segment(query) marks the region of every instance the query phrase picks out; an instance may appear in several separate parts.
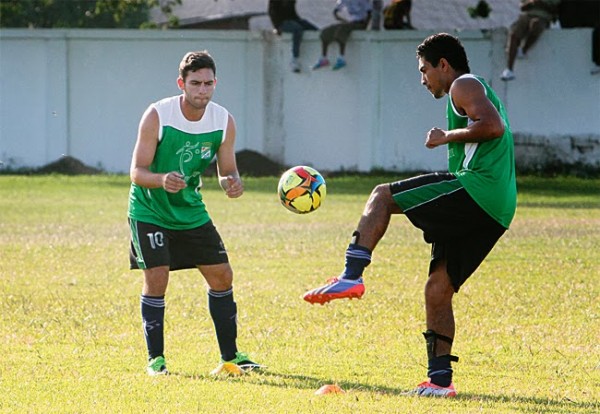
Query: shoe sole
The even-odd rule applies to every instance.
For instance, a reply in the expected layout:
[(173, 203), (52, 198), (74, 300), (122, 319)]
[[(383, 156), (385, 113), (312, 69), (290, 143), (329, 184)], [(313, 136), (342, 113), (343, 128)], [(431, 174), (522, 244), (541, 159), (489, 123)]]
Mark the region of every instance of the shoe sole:
[(410, 391), (404, 395), (411, 395), (419, 397), (440, 398), (453, 398), (457, 396), (457, 393), (453, 386), (449, 387), (441, 387), (434, 384), (430, 384), (423, 387), (421, 383), (417, 388)]
[(430, 398), (453, 398), (457, 396), (456, 392), (439, 393), (433, 392), (429, 392), (431, 393), (414, 394), (419, 397)]
[(316, 294), (304, 296), (304, 300), (312, 304), (318, 303), (322, 305), (336, 299), (361, 299), (364, 294), (364, 290), (363, 292), (348, 292), (329, 294)]
[(148, 375), (153, 377), (156, 376), (164, 376), (169, 375), (169, 372), (167, 370), (159, 371), (155, 371), (151, 369), (147, 369), (147, 371)]
[(453, 398), (457, 397), (457, 393), (455, 391), (453, 392), (449, 392), (444, 394), (442, 393), (421, 393), (420, 394), (418, 390), (413, 390), (400, 394), (406, 396), (411, 396), (423, 398)]
[(243, 371), (248, 372), (254, 371), (258, 371), (262, 370), (266, 368), (266, 366), (254, 363), (255, 364), (250, 364), (238, 365)]

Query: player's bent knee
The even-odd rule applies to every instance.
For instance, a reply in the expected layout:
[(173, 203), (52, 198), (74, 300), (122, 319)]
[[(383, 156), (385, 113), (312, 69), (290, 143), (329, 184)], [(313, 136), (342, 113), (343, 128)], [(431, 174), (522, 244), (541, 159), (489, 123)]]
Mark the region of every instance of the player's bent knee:
[(454, 290), (449, 278), (444, 274), (436, 275), (434, 272), (429, 278), (425, 286), (425, 297), (426, 303), (433, 305), (439, 304), (440, 305), (446, 304), (450, 302), (454, 293)]
[(387, 205), (391, 203), (394, 203), (391, 192), (389, 188), (389, 185), (385, 184), (378, 185), (372, 190), (370, 198), (372, 202), (374, 202), (379, 205)]

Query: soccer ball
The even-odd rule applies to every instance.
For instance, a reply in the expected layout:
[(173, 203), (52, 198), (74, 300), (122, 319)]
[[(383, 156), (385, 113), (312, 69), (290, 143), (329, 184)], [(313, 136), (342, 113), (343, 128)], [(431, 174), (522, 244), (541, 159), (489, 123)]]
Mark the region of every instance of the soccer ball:
[(308, 166), (296, 166), (284, 172), (280, 179), (278, 186), (278, 193), (280, 200), (284, 207), (293, 212), (299, 214), (305, 214), (318, 209), (326, 195), (326, 184), (324, 179), (318, 171)]

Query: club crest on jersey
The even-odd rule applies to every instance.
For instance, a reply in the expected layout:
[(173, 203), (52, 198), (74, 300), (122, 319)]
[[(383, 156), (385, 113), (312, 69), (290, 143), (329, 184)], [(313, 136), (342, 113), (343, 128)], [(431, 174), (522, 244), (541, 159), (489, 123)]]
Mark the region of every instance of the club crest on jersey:
[(203, 143), (201, 149), (200, 154), (202, 159), (211, 159), (211, 150), (212, 148), (211, 143)]

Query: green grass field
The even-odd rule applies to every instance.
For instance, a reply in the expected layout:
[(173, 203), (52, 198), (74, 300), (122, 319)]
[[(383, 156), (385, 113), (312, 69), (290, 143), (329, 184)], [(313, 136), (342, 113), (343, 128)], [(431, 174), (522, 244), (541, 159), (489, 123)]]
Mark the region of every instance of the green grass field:
[[(454, 352), (462, 360), (454, 366), (458, 398), (450, 400), (428, 399), (402, 395), (426, 377), (426, 351), (421, 333), (424, 329), (423, 289), (428, 268), (429, 248), (404, 216), (394, 217), (366, 273), (367, 292), (363, 299), (312, 306), (301, 300), (302, 293), (341, 271), (344, 251), (372, 186), (390, 177), (340, 177), (328, 179), (328, 195), (321, 210), (305, 216), (294, 215), (280, 206), (275, 193), (277, 178), (246, 178), (246, 194), (238, 200), (226, 199), (214, 178), (205, 180), (205, 201), (227, 246), (235, 273), (235, 295), (239, 311), (239, 348), (269, 367), (266, 372), (235, 378), (211, 378), (208, 373), (219, 363), (218, 348), (208, 313), (205, 283), (197, 271), (173, 272), (167, 295), (166, 354), (171, 376), (152, 379), (145, 374), (146, 355), (139, 310), (141, 272), (128, 270), (128, 230), (126, 215), (129, 181), (128, 176), (50, 176), (0, 176), (0, 333), (3, 361), (0, 365), (0, 412), (5, 413), (587, 413), (600, 412), (600, 179), (519, 177), (519, 206), (513, 226), (454, 300), (457, 329)], [(315, 390), (327, 383), (338, 383), (347, 393), (340, 395), (315, 396)]]

